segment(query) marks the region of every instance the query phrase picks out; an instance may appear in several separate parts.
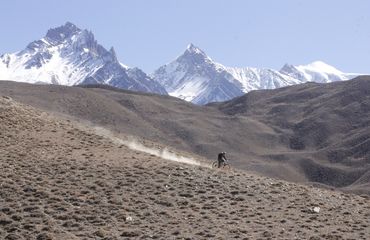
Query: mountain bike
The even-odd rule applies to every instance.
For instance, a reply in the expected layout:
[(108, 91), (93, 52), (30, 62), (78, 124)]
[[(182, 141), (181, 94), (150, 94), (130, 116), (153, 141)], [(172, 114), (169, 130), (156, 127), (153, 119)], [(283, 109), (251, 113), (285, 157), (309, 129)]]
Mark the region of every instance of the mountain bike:
[[(229, 163), (227, 162), (223, 162), (219, 168), (222, 169), (230, 169), (231, 167)], [(218, 162), (217, 160), (212, 163), (212, 168), (218, 168)]]

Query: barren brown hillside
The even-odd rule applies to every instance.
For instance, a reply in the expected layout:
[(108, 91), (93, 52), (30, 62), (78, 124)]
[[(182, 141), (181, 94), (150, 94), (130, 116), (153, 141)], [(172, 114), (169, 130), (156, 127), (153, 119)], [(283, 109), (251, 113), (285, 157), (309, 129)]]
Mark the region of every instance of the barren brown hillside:
[(0, 239), (7, 239), (370, 239), (368, 220), (370, 216), (370, 201), (368, 197), (347, 194), (295, 184), (258, 176), (237, 170), (219, 171), (203, 167), (167, 161), (151, 155), (131, 150), (125, 146), (100, 135), (96, 130), (19, 103), (8, 97), (0, 97), (0, 183)]
[(251, 117), (273, 128), (279, 135), (284, 143), (290, 148), (290, 152), (275, 152), (266, 157), (278, 162), (289, 162), (303, 171), (305, 176), (311, 181), (319, 182), (338, 187), (350, 187), (358, 188), (360, 184), (364, 192), (370, 193), (370, 183), (369, 179), (370, 167), (370, 76), (363, 76), (349, 81), (324, 84), (310, 83), (283, 88), (272, 91), (256, 91), (239, 98), (217, 105), (220, 110), (232, 116), (245, 117)]
[(236, 167), (295, 182), (315, 182), (358, 193), (369, 193), (370, 185), (369, 140), (370, 112), (369, 77), (361, 77), (354, 80), (323, 85), (311, 83), (273, 90), (251, 92), (240, 98), (224, 103), (205, 106), (196, 106), (172, 97), (139, 93), (98, 86), (84, 88), (49, 85), (33, 85), (11, 82), (0, 82), (0, 93), (10, 96), (19, 101), (47, 111), (68, 116), (83, 123), (105, 127), (116, 133), (137, 136), (211, 159), (220, 151), (227, 151), (232, 163)]

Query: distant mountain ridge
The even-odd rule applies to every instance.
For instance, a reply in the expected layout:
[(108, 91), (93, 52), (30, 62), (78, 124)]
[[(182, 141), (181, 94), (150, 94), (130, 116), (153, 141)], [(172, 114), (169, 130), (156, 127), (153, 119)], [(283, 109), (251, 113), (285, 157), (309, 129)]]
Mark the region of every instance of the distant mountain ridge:
[(226, 67), (221, 64), (215, 62), (210, 58), (199, 48), (190, 43), (184, 53), (171, 62), (157, 69), (151, 76), (165, 87), (169, 94), (197, 104), (205, 104), (211, 102), (215, 102), (224, 101), (244, 94), (253, 90), (271, 89), (303, 83), (310, 81), (323, 83), (328, 82), (347, 80), (358, 76), (358, 74), (348, 74), (340, 71), (331, 66), (319, 61), (306, 65), (300, 66), (286, 65), (279, 71), (271, 69), (262, 69), (250, 67), (241, 68), (233, 67)]
[(171, 62), (160, 67), (150, 75), (137, 68), (131, 68), (119, 62), (113, 47), (108, 50), (99, 44), (91, 31), (81, 29), (69, 22), (67, 23), (59, 27), (49, 29), (44, 37), (31, 43), (23, 50), (13, 53), (7, 53), (0, 56), (0, 80), (9, 80), (33, 83), (66, 85), (68, 86), (84, 84), (102, 84), (129, 90), (167, 95), (167, 94), (200, 105), (212, 102), (222, 102), (242, 95), (253, 90), (272, 89), (304, 83), (310, 81), (322, 83), (347, 80), (360, 75), (344, 73), (325, 63), (317, 61), (307, 65), (294, 65), (286, 64), (278, 71), (273, 69), (248, 67), (241, 68), (235, 67), (227, 67), (212, 60), (204, 51), (190, 43), (184, 53)]
[(161, 94), (167, 94), (166, 90), (159, 84), (153, 80), (138, 68), (130, 68), (119, 62), (113, 47), (108, 51), (96, 41), (92, 32), (87, 30), (82, 30), (68, 21), (65, 25), (48, 30), (47, 35), (39, 40), (31, 42), (24, 50), (10, 54), (4, 54), (0, 56), (0, 80), (12, 80), (33, 83), (40, 83), (66, 85), (68, 86), (82, 84), (103, 84), (135, 91), (149, 92)]

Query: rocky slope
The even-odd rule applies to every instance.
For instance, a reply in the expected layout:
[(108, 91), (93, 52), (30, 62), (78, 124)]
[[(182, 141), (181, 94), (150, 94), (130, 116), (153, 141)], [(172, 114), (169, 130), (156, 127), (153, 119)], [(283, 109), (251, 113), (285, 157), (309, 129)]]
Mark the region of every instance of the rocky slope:
[(370, 239), (368, 220), (370, 216), (370, 202), (369, 198), (289, 183), (258, 176), (237, 170), (219, 171), (208, 168), (165, 161), (155, 156), (131, 150), (117, 141), (117, 137), (126, 137), (117, 133), (115, 139), (99, 135), (99, 131), (69, 120), (64, 120), (39, 110), (18, 103), (7, 97), (0, 97), (0, 165), (2, 170), (0, 174), (1, 185), (0, 192), (0, 235), (2, 239), (218, 239)]

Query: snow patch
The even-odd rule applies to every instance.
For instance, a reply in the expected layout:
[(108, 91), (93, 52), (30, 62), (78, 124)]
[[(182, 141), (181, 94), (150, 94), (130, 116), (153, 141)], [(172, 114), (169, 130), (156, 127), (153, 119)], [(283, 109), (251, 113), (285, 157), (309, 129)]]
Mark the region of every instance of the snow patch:
[(169, 92), (169, 95), (180, 98), (187, 101), (191, 101), (198, 95), (195, 93), (199, 93), (203, 91), (204, 91), (206, 83), (210, 80), (208, 78), (200, 77), (195, 76), (191, 81), (189, 81), (185, 82), (185, 83), (178, 87), (175, 91)]
[(334, 67), (327, 64), (321, 61), (315, 61), (311, 63), (306, 65), (302, 65), (296, 66), (296, 68), (304, 70), (306, 69), (312, 71), (322, 72), (331, 73), (339, 75), (343, 74), (345, 74)]

